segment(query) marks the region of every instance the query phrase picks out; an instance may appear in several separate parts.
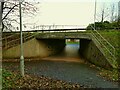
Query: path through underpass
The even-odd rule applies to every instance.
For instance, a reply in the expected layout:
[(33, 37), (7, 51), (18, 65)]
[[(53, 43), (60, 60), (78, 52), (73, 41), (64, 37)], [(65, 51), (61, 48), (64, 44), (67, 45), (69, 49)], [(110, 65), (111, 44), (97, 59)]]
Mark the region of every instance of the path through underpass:
[[(90, 67), (89, 65), (83, 63), (78, 54), (78, 46), (72, 45), (68, 45), (70, 46), (66, 46), (66, 51), (65, 49), (64, 53), (58, 55), (53, 57), (44, 58), (43, 60), (38, 61), (26, 61), (25, 64), (25, 73), (31, 74), (39, 76), (43, 75), (49, 77), (53, 78), (54, 79), (58, 79), (69, 82), (73, 83), (77, 83), (81, 85), (88, 86), (94, 88), (116, 88), (119, 86), (116, 83), (105, 80), (105, 79), (98, 75), (98, 70)], [(11, 70), (19, 70), (19, 62), (3, 62), (3, 68), (5, 68)], [(63, 59), (63, 61), (60, 61), (60, 59)], [(71, 49), (69, 48), (72, 47)], [(49, 60), (50, 59), (52, 60)]]

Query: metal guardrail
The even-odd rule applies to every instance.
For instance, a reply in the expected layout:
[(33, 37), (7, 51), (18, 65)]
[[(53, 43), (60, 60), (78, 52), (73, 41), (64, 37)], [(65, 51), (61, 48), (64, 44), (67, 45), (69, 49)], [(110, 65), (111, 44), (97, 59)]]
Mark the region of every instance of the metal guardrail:
[[(35, 29), (28, 30), (26, 31), (21, 31), (24, 32), (42, 32), (40, 33), (49, 32), (68, 32), (75, 31), (73, 32), (82, 31), (86, 31), (86, 28), (73, 28), (71, 29), (41, 29), (43, 30)], [(13, 33), (20, 33), (20, 31), (14, 31)], [(5, 32), (7, 33), (11, 33), (12, 32)]]
[(80, 28), (87, 27), (84, 25), (58, 25), (52, 24), (54, 25), (29, 25), (30, 28), (36, 30), (34, 29), (42, 30), (46, 30), (59, 29), (69, 29)]
[(91, 34), (93, 37), (93, 41), (97, 41), (97, 42), (99, 45), (98, 46), (100, 50), (104, 55), (110, 64), (115, 68), (117, 67), (116, 54), (116, 52), (115, 47), (108, 42), (96, 29), (95, 31), (95, 28), (91, 26), (93, 29), (92, 31), (91, 29)]
[[(9, 49), (7, 48), (13, 47), (19, 44), (20, 44), (20, 37), (16, 39), (9, 41), (10, 40), (6, 40), (15, 36), (13, 35), (6, 37), (1, 40), (5, 40), (5, 41), (2, 46), (4, 49)], [(29, 35), (31, 34), (29, 33), (25, 35), (23, 35), (23, 42), (25, 42), (30, 39), (34, 37), (34, 35), (33, 34)]]
[[(72, 29), (60, 29), (46, 30), (38, 30), (28, 31), (24, 31), (22, 32), (28, 33), (27, 35), (26, 33), (25, 37), (23, 33), (23, 42), (24, 42), (31, 38), (40, 33), (40, 32), (43, 33), (47, 33), (60, 32), (64, 32), (69, 31), (67, 32), (72, 31), (77, 32), (82, 30), (82, 31), (86, 29), (82, 28), (79, 28), (75, 29), (76, 28)], [(17, 38), (13, 40), (9, 41), (8, 39), (13, 38), (11, 37), (15, 37), (14, 36), (19, 34), (19, 32), (13, 32), (11, 33), (16, 33), (16, 34), (5, 37), (0, 39), (0, 40), (5, 42), (3, 43), (2, 47), (4, 47), (4, 49), (7, 49), (11, 47), (12, 45), (12, 47), (18, 44), (19, 43), (20, 44), (19, 40), (20, 42), (20, 38)], [(35, 34), (33, 36), (33, 34), (29, 36), (29, 33), (30, 32), (34, 32)], [(6, 33), (10, 33), (12, 32), (8, 32)], [(37, 33), (35, 33), (35, 32), (36, 32)], [(38, 32), (39, 32), (39, 33), (38, 33)]]

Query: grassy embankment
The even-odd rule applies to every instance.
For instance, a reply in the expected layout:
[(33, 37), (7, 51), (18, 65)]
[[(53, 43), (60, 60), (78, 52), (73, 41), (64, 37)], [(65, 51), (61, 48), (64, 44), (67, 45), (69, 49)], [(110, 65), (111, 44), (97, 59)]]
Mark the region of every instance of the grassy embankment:
[[(120, 31), (118, 30), (103, 30), (99, 31), (101, 30), (97, 31), (107, 40), (108, 40), (109, 43), (115, 47), (117, 60), (118, 60), (119, 60), (119, 59), (120, 53), (120, 46), (119, 48), (120, 43), (119, 45), (120, 41), (119, 37), (120, 35)], [(101, 68), (100, 71), (100, 75), (110, 80), (117, 81), (119, 76), (119, 72), (118, 71), (114, 69), (112, 70), (108, 70)], [(118, 61), (118, 65), (119, 63), (119, 61)]]

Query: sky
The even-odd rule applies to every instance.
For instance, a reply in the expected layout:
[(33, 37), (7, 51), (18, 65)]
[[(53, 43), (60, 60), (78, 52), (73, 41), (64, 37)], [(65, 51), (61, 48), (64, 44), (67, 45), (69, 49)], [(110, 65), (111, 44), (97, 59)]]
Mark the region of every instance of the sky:
[[(29, 1), (32, 2), (39, 2), (37, 1), (41, 2), (35, 6), (39, 9), (38, 13), (31, 17), (25, 16), (23, 18), (23, 22), (24, 24), (28, 23), (26, 24), (31, 24), (32, 26), (36, 25), (34, 26), (45, 25), (79, 25), (81, 27), (85, 27), (91, 23), (95, 22), (94, 21), (95, 5), (95, 0), (27, 0), (29, 3)], [(98, 16), (98, 13), (103, 5), (104, 3), (104, 6), (109, 7), (110, 3), (113, 4), (111, 3), (116, 3), (120, 0), (96, 0), (97, 4), (97, 9), (96, 13), (97, 12), (96, 16)], [(116, 11), (117, 13), (117, 8)]]
[[(24, 1), (37, 2), (95, 2), (95, 0), (25, 0)], [(96, 0), (98, 2), (118, 2), (120, 0)]]
[(43, 2), (37, 7), (41, 9), (40, 10), (37, 15), (34, 15), (36, 16), (32, 19), (32, 23), (33, 22), (38, 25), (41, 24), (47, 24), (45, 25), (50, 24), (65, 25), (87, 25), (88, 23), (89, 21), (89, 23), (93, 21), (94, 9), (93, 11), (94, 5), (94, 3), (90, 2)]
[[(28, 22), (31, 23), (35, 25), (53, 25), (51, 24), (60, 25), (80, 25), (81, 27), (85, 27), (91, 23), (95, 22), (94, 21), (95, 0), (41, 0), (40, 4), (37, 5), (38, 9), (39, 7), (39, 12), (33, 17), (29, 17), (24, 19), (24, 22), (27, 23), (26, 21), (30, 21)], [(106, 7), (108, 5), (110, 5), (108, 4), (115, 2), (113, 3), (120, 1), (118, 0), (104, 0), (106, 1), (102, 0), (97, 0), (97, 12), (99, 11), (101, 6), (103, 6), (104, 3)], [(36, 1), (38, 0), (34, 0), (32, 1)]]

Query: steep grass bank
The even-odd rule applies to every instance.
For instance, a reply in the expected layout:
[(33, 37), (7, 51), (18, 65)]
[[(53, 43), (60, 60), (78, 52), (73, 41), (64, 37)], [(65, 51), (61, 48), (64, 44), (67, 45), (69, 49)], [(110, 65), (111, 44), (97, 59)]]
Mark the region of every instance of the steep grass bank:
[[(120, 30), (98, 30), (98, 31), (109, 43), (115, 47), (116, 53), (115, 54), (117, 58), (118, 64), (120, 64), (119, 58), (120, 56)], [(108, 70), (102, 69), (100, 71), (100, 75), (104, 77), (110, 79), (108, 80), (118, 81), (119, 77), (119, 71), (117, 70), (110, 70), (112, 71)]]

